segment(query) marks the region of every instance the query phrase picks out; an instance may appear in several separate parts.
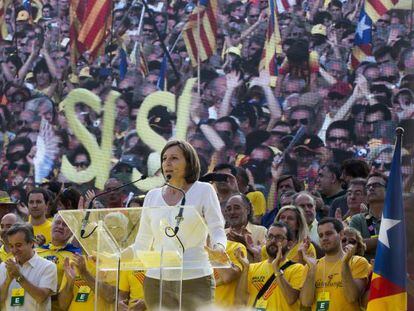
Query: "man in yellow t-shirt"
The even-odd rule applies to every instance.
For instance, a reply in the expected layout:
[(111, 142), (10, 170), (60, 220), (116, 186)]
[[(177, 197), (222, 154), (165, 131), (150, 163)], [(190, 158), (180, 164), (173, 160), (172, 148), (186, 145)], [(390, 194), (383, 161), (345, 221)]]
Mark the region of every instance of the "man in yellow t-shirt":
[(49, 244), (51, 241), (51, 236), (52, 222), (46, 219), (46, 215), (50, 201), (50, 197), (47, 191), (41, 188), (35, 188), (29, 192), (28, 197), (28, 208), (30, 216), (28, 221), (32, 224), (36, 241), (39, 246), (45, 244)]
[[(74, 254), (71, 262), (67, 257), (64, 262), (64, 273), (58, 295), (58, 301), (61, 309), (71, 311), (85, 311), (94, 310), (95, 295), (96, 265), (93, 260), (77, 254)], [(116, 283), (115, 275), (110, 272), (103, 272), (99, 277), (99, 284), (98, 303), (97, 310), (103, 311), (110, 310), (114, 310), (115, 294), (115, 288), (114, 284)]]
[(243, 269), (243, 267), (240, 263), (235, 256), (236, 249), (240, 249), (243, 255), (243, 256), (247, 256), (247, 252), (246, 248), (243, 244), (236, 242), (231, 241), (227, 240), (226, 252), (229, 256), (232, 265), (230, 268), (222, 269), (215, 269), (214, 274), (216, 283), (215, 296), (215, 304), (222, 307), (230, 307), (234, 306), (234, 302), (235, 300), (237, 283)]
[(339, 311), (346, 310), (360, 310), (359, 301), (368, 281), (368, 276), (370, 272), (370, 268), (369, 264), (365, 258), (358, 256), (354, 256), (356, 248), (355, 246), (346, 252), (342, 250), (343, 224), (338, 219), (328, 217), (321, 220), (318, 225), (318, 230), (321, 246), (326, 255), (318, 261), (303, 254), (307, 264), (306, 269), (306, 278), (300, 296), (301, 303), (308, 307), (312, 306), (312, 311), (319, 310)]
[(17, 215), (12, 213), (9, 213), (4, 215), (1, 219), (0, 224), (0, 238), (3, 244), (0, 248), (0, 263), (5, 261), (11, 258), (13, 258), (13, 255), (10, 250), (9, 247), (6, 234), (9, 228), (14, 224), (19, 221), (19, 219)]
[(58, 283), (58, 288), (60, 286), (64, 272), (63, 266), (65, 258), (72, 259), (74, 253), (81, 254), (81, 249), (74, 246), (68, 242), (72, 235), (71, 231), (62, 218), (59, 214), (56, 214), (53, 220), (52, 227), (52, 242), (46, 245), (43, 245), (36, 250), (39, 256), (55, 263), (57, 267)]
[(145, 278), (145, 271), (139, 270), (134, 271), (121, 271), (120, 276), (119, 286), (120, 294), (120, 304), (128, 307), (133, 310), (146, 310), (144, 299), (143, 283)]
[(238, 294), (236, 303), (245, 304), (258, 310), (282, 310), (287, 311), (300, 310), (299, 296), (299, 292), (303, 282), (303, 273), (304, 269), (303, 265), (287, 260), (286, 256), (288, 249), (289, 242), (292, 241), (293, 236), (291, 231), (286, 224), (279, 222), (275, 222), (268, 230), (266, 247), (269, 257), (270, 258), (259, 263), (249, 264), (245, 256), (242, 256), (240, 252), (236, 252), (237, 257), (244, 267), (243, 272), (237, 287)]

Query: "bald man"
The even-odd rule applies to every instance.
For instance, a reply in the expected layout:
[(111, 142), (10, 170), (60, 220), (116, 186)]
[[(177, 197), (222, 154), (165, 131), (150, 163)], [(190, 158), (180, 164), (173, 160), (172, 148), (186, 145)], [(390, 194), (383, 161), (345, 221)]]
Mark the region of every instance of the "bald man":
[(0, 238), (3, 244), (0, 248), (0, 262), (2, 262), (8, 260), (8, 259), (13, 257), (9, 247), (6, 235), (7, 232), (10, 227), (17, 222), (22, 222), (22, 221), (17, 215), (12, 213), (8, 213), (3, 216), (0, 222)]

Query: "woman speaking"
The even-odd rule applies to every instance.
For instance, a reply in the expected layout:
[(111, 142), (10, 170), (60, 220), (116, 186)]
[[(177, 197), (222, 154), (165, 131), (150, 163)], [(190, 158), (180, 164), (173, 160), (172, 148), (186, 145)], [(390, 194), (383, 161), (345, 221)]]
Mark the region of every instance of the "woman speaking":
[[(179, 140), (167, 142), (161, 153), (161, 171), (168, 183), (162, 187), (149, 191), (145, 198), (143, 207), (165, 207), (166, 209), (179, 205), (193, 206), (203, 219), (208, 229), (209, 239), (212, 250), (216, 255), (224, 254), (227, 240), (224, 228), (224, 219), (222, 215), (218, 198), (214, 189), (210, 184), (198, 181), (200, 173), (200, 163), (195, 150), (189, 143)], [(162, 274), (163, 283), (162, 288), (162, 307), (176, 310), (180, 304), (180, 295), (179, 282), (182, 277), (182, 289), (181, 306), (182, 310), (194, 310), (198, 307), (213, 303), (215, 286), (212, 267), (205, 249), (207, 234), (202, 238), (198, 240), (196, 244), (184, 250), (183, 257), (183, 271), (152, 269), (147, 271), (144, 283), (144, 297), (146, 305), (149, 310), (158, 309), (160, 296), (160, 274)], [(179, 241), (183, 249), (187, 239), (193, 239), (192, 234), (186, 229), (184, 220), (180, 225), (173, 222), (168, 233), (160, 228), (160, 218), (149, 212), (152, 208), (144, 209), (134, 247), (138, 251), (146, 251), (152, 249), (160, 251), (160, 245), (167, 235), (171, 241)], [(185, 199), (182, 192), (174, 188), (182, 189), (185, 193)], [(187, 217), (184, 207), (184, 219)]]

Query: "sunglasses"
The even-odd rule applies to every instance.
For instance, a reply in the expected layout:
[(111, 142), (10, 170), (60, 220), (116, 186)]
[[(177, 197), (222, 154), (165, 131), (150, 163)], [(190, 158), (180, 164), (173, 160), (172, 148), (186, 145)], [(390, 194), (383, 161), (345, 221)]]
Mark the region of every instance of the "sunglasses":
[(73, 164), (75, 165), (73, 166), (78, 167), (85, 167), (89, 166), (89, 163), (87, 162), (78, 162)]
[(302, 125), (308, 125), (309, 121), (307, 118), (302, 118), (304, 119), (290, 119), (289, 124), (292, 126), (294, 126), (298, 124), (299, 122)]
[(349, 138), (345, 137), (339, 137), (331, 136), (326, 139), (330, 142), (335, 142), (339, 141), (340, 142), (345, 142), (349, 141)]
[(387, 163), (376, 160), (374, 160), (372, 164), (372, 166), (376, 168), (377, 169), (379, 169), (381, 166), (382, 165), (384, 166), (385, 170), (390, 170), (391, 168), (391, 162), (387, 162)]
[(250, 18), (258, 18), (259, 17), (259, 13), (258, 15), (249, 15)]

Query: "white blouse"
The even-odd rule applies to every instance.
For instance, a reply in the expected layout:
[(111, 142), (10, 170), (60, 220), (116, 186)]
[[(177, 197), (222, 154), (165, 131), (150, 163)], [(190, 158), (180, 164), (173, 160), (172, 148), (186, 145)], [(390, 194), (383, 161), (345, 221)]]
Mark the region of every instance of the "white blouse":
[[(183, 272), (182, 279), (185, 280), (198, 278), (213, 274), (213, 270), (208, 259), (208, 255), (204, 248), (206, 244), (208, 234), (210, 241), (210, 245), (221, 244), (226, 247), (227, 240), (224, 228), (225, 221), (224, 220), (217, 195), (211, 184), (197, 181), (188, 189), (186, 196), (186, 206), (193, 206), (193, 210), (184, 208), (183, 220), (180, 224), (177, 237), (168, 237), (165, 233), (165, 218), (173, 229), (176, 225), (175, 217), (178, 213), (178, 209), (172, 209), (164, 200), (162, 193), (162, 188), (157, 188), (149, 191), (144, 200), (143, 209), (139, 228), (134, 247), (136, 251), (146, 251), (152, 248), (157, 251), (161, 250), (161, 245), (164, 245), (164, 250), (175, 249), (181, 249), (181, 246), (177, 238), (178, 237), (186, 248), (183, 257)], [(181, 275), (180, 270), (167, 270), (163, 269), (162, 274), (163, 279), (168, 280), (179, 280)], [(197, 218), (195, 211), (199, 214), (206, 224), (208, 231), (201, 235), (197, 234), (201, 223), (195, 226)], [(151, 269), (147, 271), (146, 276), (159, 279), (160, 275), (160, 269)], [(162, 209), (155, 209), (157, 207)]]

